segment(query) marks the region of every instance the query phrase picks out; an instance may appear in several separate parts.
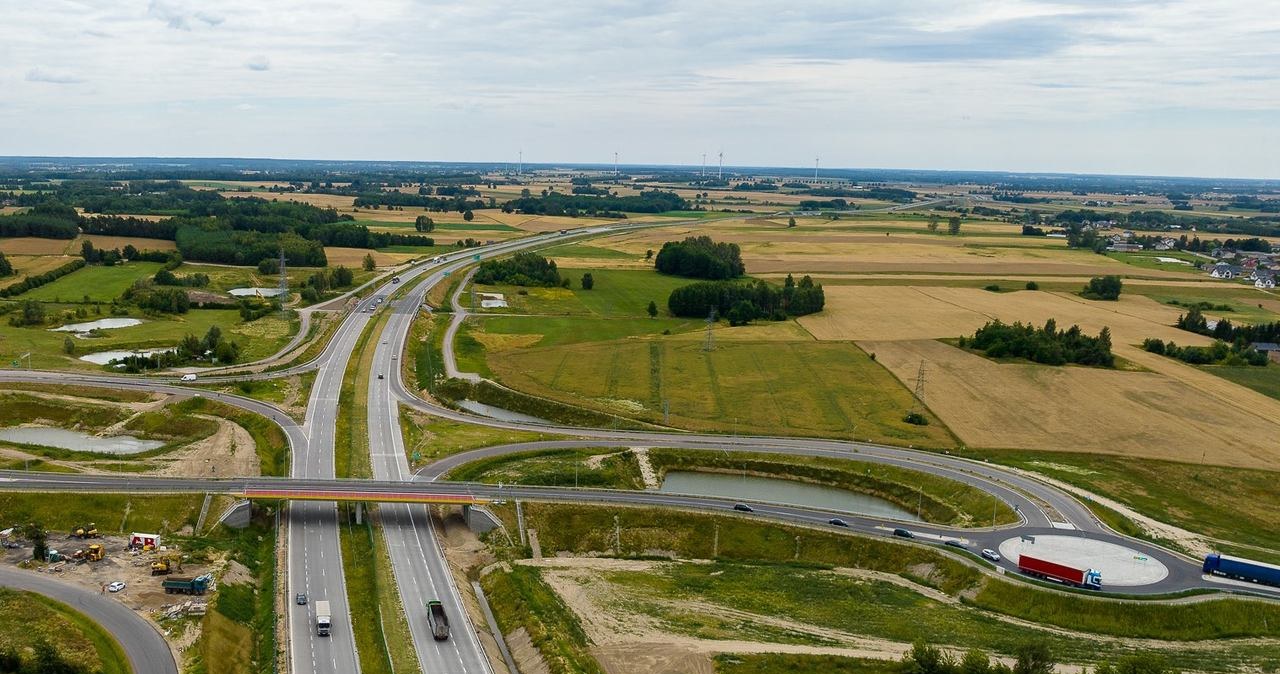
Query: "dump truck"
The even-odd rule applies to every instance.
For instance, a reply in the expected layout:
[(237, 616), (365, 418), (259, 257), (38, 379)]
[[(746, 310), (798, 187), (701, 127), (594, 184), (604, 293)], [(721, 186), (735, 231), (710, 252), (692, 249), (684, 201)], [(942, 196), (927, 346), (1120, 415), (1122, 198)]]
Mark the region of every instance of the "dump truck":
[(162, 581), (162, 586), (167, 594), (179, 594), (202, 595), (207, 591), (212, 581), (212, 577), (209, 573), (193, 578), (168, 578)]
[(98, 537), (99, 533), (94, 522), (83, 526), (78, 526), (73, 529), (71, 533), (72, 537), (81, 539), (94, 538)]
[(442, 603), (437, 600), (427, 601), (428, 618), (434, 639), (438, 641), (448, 640), (449, 635), (449, 622)]
[(315, 610), (315, 616), (317, 636), (329, 636), (331, 624), (330, 602), (326, 600), (322, 600), (314, 602)]
[(1019, 556), (1018, 567), (1019, 571), (1030, 576), (1052, 580), (1086, 589), (1101, 590), (1101, 572), (1093, 569), (1078, 569), (1054, 562), (1023, 554)]
[(1280, 566), (1216, 553), (1206, 555), (1203, 565), (1204, 574), (1218, 575), (1245, 581), (1276, 586), (1280, 586)]

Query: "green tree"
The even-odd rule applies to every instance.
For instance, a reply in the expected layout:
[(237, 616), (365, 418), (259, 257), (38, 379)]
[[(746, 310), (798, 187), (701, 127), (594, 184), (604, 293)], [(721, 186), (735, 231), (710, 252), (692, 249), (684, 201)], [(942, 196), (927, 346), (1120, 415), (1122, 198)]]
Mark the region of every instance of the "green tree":
[(788, 228), (792, 228), (796, 227), (796, 219), (793, 217), (789, 217), (788, 222)]
[(1016, 661), (1012, 669), (1013, 674), (1053, 674), (1055, 667), (1055, 663), (1048, 645), (1042, 642), (1032, 642), (1021, 645), (1015, 649)]
[(732, 305), (727, 314), (727, 317), (731, 326), (739, 326), (748, 324), (757, 317), (756, 309), (750, 300), (744, 299), (740, 299)]
[(23, 537), (32, 544), (33, 549), (32, 554), (32, 560), (44, 561), (48, 553), (47, 534), (42, 523), (36, 522), (30, 522), (23, 529)]
[(645, 256), (645, 260), (648, 261), (652, 260), (653, 257), (655, 252), (651, 249), (647, 249)]
[(912, 649), (903, 656), (900, 667), (901, 674), (956, 674), (956, 664), (950, 655), (942, 652), (938, 647), (917, 640), (913, 645)]
[(960, 217), (954, 216), (948, 219), (948, 233), (951, 235), (958, 235), (960, 231), (962, 222)]
[(432, 232), (435, 228), (435, 224), (432, 218), (422, 214), (415, 219), (415, 229), (419, 232)]
[(931, 214), (929, 217), (927, 226), (928, 230), (932, 232), (936, 232), (939, 226), (939, 222), (940, 218), (937, 214)]
[(0, 276), (9, 276), (14, 274), (14, 270), (11, 264), (7, 259), (3, 252), (0, 252)]
[(373, 271), (376, 267), (376, 262), (371, 254), (366, 254), (362, 261), (362, 266), (363, 270), (368, 271)]
[(648, 305), (647, 310), (648, 315), (652, 318), (656, 317), (658, 313), (658, 309), (655, 301), (651, 300)]
[(464, 221), (469, 222), (473, 221), (474, 217), (472, 210), (468, 209), (463, 212), (463, 217)]
[(588, 272), (589, 273), (584, 273), (581, 279), (581, 286), (583, 290), (589, 290), (593, 289), (594, 285), (594, 280), (592, 274)]
[(74, 355), (76, 347), (75, 342), (73, 338), (69, 336), (64, 338), (63, 347), (63, 351), (68, 355)]
[(1120, 277), (1116, 275), (1105, 276), (1092, 278), (1082, 291), (1080, 295), (1086, 299), (1112, 301), (1118, 300), (1122, 290), (1122, 282)]
[(1163, 656), (1153, 653), (1138, 653), (1124, 657), (1117, 663), (1103, 663), (1097, 667), (1094, 674), (1180, 674), (1179, 670), (1170, 666)]

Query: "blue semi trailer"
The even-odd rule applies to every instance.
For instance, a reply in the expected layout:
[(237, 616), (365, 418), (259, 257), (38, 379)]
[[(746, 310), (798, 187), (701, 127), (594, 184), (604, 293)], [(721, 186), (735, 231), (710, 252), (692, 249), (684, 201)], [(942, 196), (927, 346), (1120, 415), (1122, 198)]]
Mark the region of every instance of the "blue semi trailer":
[(1210, 574), (1219, 575), (1242, 580), (1276, 586), (1280, 586), (1280, 566), (1214, 553), (1206, 556), (1203, 566), (1203, 571)]

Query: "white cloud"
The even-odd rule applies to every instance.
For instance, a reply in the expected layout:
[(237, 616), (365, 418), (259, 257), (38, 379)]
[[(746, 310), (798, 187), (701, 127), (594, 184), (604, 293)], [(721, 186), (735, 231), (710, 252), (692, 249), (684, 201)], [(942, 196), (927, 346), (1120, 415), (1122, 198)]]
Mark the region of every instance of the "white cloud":
[(29, 70), (26, 74), (25, 79), (29, 82), (35, 82), (57, 84), (76, 84), (84, 82), (84, 79), (68, 73), (52, 71), (37, 67)]
[[(762, 0), (664, 1), (640, 4), (441, 0), (273, 0), (155, 0), (143, 5), (104, 0), (21, 4), (6, 12), (7, 38), (0, 46), (0, 79), (30, 81), (8, 113), (30, 131), (0, 147), (0, 153), (219, 154), (504, 161), (521, 145), (528, 160), (597, 160), (619, 152), (635, 161), (690, 162), (723, 146), (735, 163), (806, 164), (821, 153), (824, 165), (1087, 170), (1280, 176), (1276, 112), (1280, 107), (1280, 15), (1259, 0), (916, 0), (815, 0), (786, 7)], [(220, 115), (241, 103), (278, 112), (279, 117)], [(184, 115), (149, 119), (138, 112), (181, 106)], [(36, 83), (92, 81), (95, 87), (43, 87)], [(1225, 152), (1224, 141), (1248, 138)], [(117, 39), (76, 39), (81, 33)]]

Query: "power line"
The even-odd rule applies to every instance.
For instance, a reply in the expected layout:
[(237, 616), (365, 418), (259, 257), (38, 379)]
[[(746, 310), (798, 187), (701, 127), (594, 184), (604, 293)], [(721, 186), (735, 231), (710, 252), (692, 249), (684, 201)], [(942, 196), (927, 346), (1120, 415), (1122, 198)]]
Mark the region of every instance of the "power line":
[(704, 352), (710, 352), (715, 350), (713, 329), (716, 319), (716, 308), (712, 307), (706, 320), (706, 334), (703, 349)]

